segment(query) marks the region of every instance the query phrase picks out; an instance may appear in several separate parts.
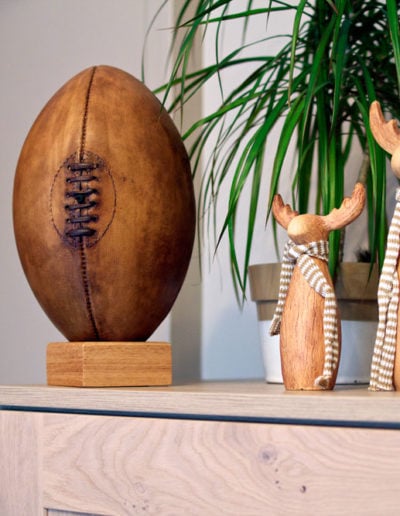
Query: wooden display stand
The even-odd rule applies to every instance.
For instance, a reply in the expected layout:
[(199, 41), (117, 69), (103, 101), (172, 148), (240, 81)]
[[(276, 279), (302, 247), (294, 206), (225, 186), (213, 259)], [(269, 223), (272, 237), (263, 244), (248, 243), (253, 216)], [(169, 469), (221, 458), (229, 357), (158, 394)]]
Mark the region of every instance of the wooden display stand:
[(54, 342), (47, 345), (47, 384), (55, 386), (88, 387), (116, 387), (139, 386), (161, 386), (172, 385), (172, 361), (170, 344), (165, 342)]

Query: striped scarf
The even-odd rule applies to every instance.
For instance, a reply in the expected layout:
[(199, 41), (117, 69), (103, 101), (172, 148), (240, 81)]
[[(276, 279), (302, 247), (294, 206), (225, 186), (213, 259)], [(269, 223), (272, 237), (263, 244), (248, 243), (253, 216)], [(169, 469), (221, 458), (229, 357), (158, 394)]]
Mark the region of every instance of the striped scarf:
[(393, 381), (395, 355), (396, 351), (398, 307), (399, 303), (399, 279), (397, 269), (400, 247), (400, 187), (396, 191), (396, 205), (389, 231), (387, 241), (387, 245), (383, 267), (379, 282), (378, 295), (379, 319), (371, 367), (371, 376), (369, 389), (374, 391), (385, 390), (394, 390)]
[(339, 348), (337, 324), (337, 310), (336, 297), (333, 289), (321, 271), (318, 265), (311, 257), (313, 257), (328, 262), (329, 245), (328, 241), (319, 241), (297, 246), (293, 241), (289, 240), (285, 248), (280, 279), (280, 287), (277, 305), (270, 329), (270, 334), (275, 335), (280, 333), (281, 319), (288, 289), (294, 267), (296, 263), (309, 285), (319, 294), (325, 299), (323, 317), (325, 355), (323, 372), (322, 376), (317, 377), (315, 381), (315, 385), (326, 390), (339, 360)]

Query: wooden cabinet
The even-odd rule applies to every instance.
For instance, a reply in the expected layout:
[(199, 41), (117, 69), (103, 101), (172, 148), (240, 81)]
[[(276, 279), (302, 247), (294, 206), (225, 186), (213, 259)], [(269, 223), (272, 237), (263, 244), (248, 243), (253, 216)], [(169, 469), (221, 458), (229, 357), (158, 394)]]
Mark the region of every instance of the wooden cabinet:
[(161, 388), (129, 389), (82, 389), (50, 387), (0, 386), (0, 455), (0, 516), (156, 515), (359, 515), (398, 515), (400, 506), (400, 397), (395, 393), (370, 393), (364, 388), (336, 390), (330, 393), (285, 393), (282, 387), (247, 382), (227, 383), (223, 382)]

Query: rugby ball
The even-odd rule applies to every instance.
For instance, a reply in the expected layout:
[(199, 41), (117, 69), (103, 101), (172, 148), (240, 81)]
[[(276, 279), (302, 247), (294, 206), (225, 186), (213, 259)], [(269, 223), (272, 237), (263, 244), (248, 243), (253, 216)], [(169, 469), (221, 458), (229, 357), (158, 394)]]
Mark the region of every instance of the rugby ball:
[(173, 122), (158, 100), (144, 84), (126, 72), (110, 66), (95, 66), (81, 72), (66, 83), (49, 101), (38, 116), (27, 136), (19, 157), (14, 182), (13, 211), (15, 237), (20, 258), (27, 279), (37, 299), (52, 322), (70, 341), (145, 341), (169, 312), (183, 283), (192, 251), (195, 228), (195, 202), (189, 160), (180, 136)]

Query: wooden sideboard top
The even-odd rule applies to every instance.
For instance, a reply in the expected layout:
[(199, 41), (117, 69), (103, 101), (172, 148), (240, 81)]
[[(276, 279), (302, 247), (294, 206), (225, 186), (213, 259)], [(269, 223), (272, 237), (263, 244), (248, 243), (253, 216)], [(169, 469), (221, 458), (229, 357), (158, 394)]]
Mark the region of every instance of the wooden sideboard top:
[(267, 384), (261, 381), (231, 381), (191, 383), (167, 387), (125, 388), (85, 388), (13, 385), (0, 386), (0, 408), (18, 410), (44, 410), (70, 412), (193, 418), (208, 419), (261, 420), (277, 422), (289, 422), (365, 426), (386, 426), (400, 427), (400, 392), (369, 392), (366, 386), (338, 386), (334, 391), (326, 392), (286, 392), (283, 386)]

